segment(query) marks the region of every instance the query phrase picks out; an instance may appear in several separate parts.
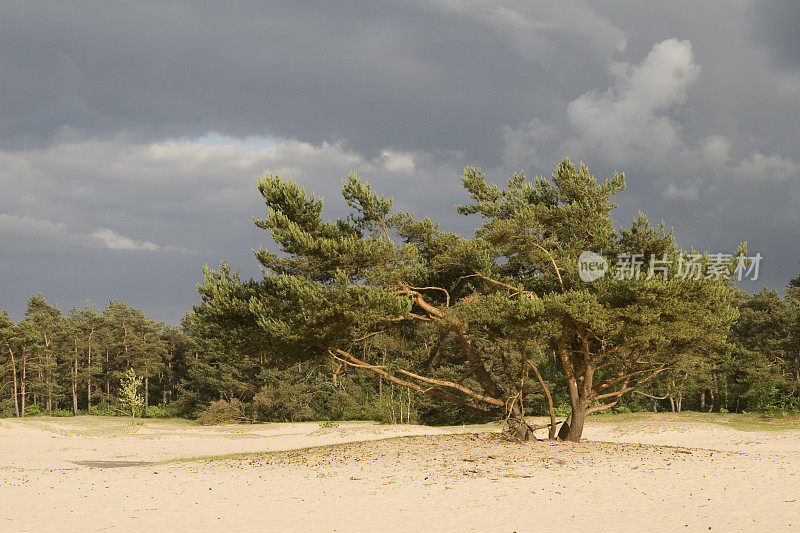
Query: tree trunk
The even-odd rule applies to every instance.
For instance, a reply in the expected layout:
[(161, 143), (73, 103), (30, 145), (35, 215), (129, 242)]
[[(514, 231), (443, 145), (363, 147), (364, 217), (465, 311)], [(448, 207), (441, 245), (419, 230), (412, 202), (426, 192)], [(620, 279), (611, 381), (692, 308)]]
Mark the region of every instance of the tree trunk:
[(508, 436), (515, 440), (522, 441), (537, 440), (535, 436), (534, 431), (525, 419), (525, 414), (520, 402), (516, 401), (516, 398), (507, 400), (506, 406), (510, 401), (511, 408), (506, 414), (506, 432)]
[[(382, 401), (383, 395), (383, 377), (379, 375), (379, 383), (378, 381), (379, 389), (379, 397)], [(386, 356), (385, 351), (382, 355), (382, 363), (381, 363), (385, 368), (386, 362)]]
[(110, 372), (109, 355), (109, 351), (107, 347), (106, 352), (106, 402), (108, 402), (110, 398)]
[[(172, 369), (172, 359), (168, 361), (169, 393), (169, 399), (172, 400), (174, 399), (174, 387), (175, 389), (174, 381), (174, 377)], [(263, 353), (262, 356), (262, 366), (263, 364)], [(166, 398), (165, 403), (166, 405)], [(174, 359), (174, 354), (173, 357)]]
[(533, 369), (539, 383), (542, 388), (546, 398), (549, 417), (550, 415), (550, 425), (548, 433), (548, 439), (552, 440), (556, 438), (557, 429), (556, 424), (556, 419), (552, 397), (549, 389), (543, 379), (535, 364), (528, 358), (528, 363)]
[(567, 349), (564, 338), (566, 331), (566, 326), (565, 331), (557, 341), (557, 347), (567, 382), (572, 410), (569, 419), (562, 424), (558, 435), (558, 439), (574, 442), (579, 442), (581, 438), (588, 405), (587, 397), (591, 392), (591, 388), (594, 370), (590, 360), (585, 358), (580, 368), (576, 371)]
[(24, 417), (26, 416), (26, 375), (27, 359), (25, 351), (23, 349), (22, 360), (22, 364), (21, 387), (21, 416)]
[(144, 400), (144, 417), (146, 418), (148, 417), (149, 397), (149, 378), (145, 375), (144, 382), (145, 387)]
[(672, 395), (669, 395), (668, 399), (669, 399), (670, 404), (670, 408), (671, 412), (676, 412), (676, 404), (674, 399)]
[(87, 413), (91, 415), (92, 399), (92, 392), (91, 383), (92, 379), (91, 360), (91, 354), (92, 356), (91, 347), (92, 337), (94, 333), (94, 329), (93, 327), (89, 335), (88, 349), (87, 370)]
[(577, 410), (573, 408), (573, 410), (568, 420), (563, 423), (558, 434), (558, 438), (561, 440), (573, 442), (580, 442), (585, 421), (587, 414), (587, 409), (580, 407)]
[(676, 406), (678, 414), (679, 413), (681, 412), (682, 408), (682, 393), (679, 393), (678, 396)]
[[(43, 371), (41, 367), (43, 364), (43, 358), (40, 356), (38, 357), (39, 367), (37, 371), (38, 383), (41, 387), (45, 384), (44, 375)], [(38, 395), (36, 391), (34, 391), (33, 396), (33, 401), (35, 405), (39, 406), (39, 399)]]
[(72, 372), (72, 394), (73, 412), (73, 416), (77, 416), (78, 412), (77, 385), (78, 361), (77, 341), (75, 344), (75, 355), (73, 367)]
[(705, 390), (702, 390), (700, 396), (700, 412), (705, 412), (706, 410), (706, 397)]
[(19, 418), (20, 414), (18, 391), (17, 372), (15, 359), (14, 354), (7, 342), (6, 345), (10, 354), (12, 364), (13, 386), (14, 404), (16, 417)]
[(50, 375), (49, 377), (50, 372), (48, 370), (48, 387), (46, 401), (46, 409), (48, 413), (48, 415), (52, 415), (52, 391), (50, 388)]
[(797, 393), (800, 397), (800, 359), (799, 357), (796, 361), (795, 379), (796, 385)]

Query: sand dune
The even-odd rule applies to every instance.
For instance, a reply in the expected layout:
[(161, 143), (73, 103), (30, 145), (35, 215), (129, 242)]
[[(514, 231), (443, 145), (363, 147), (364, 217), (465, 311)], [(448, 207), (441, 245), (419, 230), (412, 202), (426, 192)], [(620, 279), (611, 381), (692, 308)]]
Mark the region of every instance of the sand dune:
[[(439, 428), (351, 423), (328, 427), (313, 423), (202, 427), (176, 421), (150, 421), (144, 426), (131, 426), (126, 420), (92, 418), (0, 420), (0, 531), (135, 530), (150, 528), (190, 531), (225, 530), (390, 531), (529, 531), (554, 529), (606, 531), (633, 530), (800, 530), (800, 430), (746, 431), (678, 416), (642, 417), (596, 417), (586, 427), (586, 441), (579, 444), (539, 442), (514, 444), (501, 439), (496, 425)], [(196, 457), (225, 455), (211, 460)]]

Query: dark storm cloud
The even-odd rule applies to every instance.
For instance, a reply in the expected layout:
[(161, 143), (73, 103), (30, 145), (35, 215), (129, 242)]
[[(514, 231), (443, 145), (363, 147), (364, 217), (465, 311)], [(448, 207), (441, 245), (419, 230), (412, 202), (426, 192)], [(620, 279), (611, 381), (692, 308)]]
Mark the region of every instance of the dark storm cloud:
[[(72, 131), (91, 136), (126, 132), (136, 137), (154, 139), (215, 131), (240, 137), (266, 134), (317, 142), (332, 138), (346, 139), (361, 150), (372, 152), (385, 146), (468, 150), (489, 158), (498, 152), (497, 129), (527, 116), (547, 116), (562, 103), (566, 78), (551, 78), (551, 65), (597, 73), (605, 57), (624, 45), (623, 33), (577, 2), (565, 2), (560, 8), (534, 4), (512, 11), (456, 2), (235, 2), (231, 3), (143, 2), (6, 2), (1, 15), (0, 54), (3, 70), (4, 119), (0, 125), (0, 135), (7, 146), (23, 146)], [(543, 11), (549, 20), (536, 21)]]
[(752, 30), (758, 41), (764, 45), (777, 63), (782, 67), (794, 69), (800, 69), (800, 2), (792, 0), (777, 0), (768, 2), (755, 2), (752, 9)]
[(780, 290), (797, 271), (800, 235), (797, 117), (800, 113), (796, 4), (740, 1), (632, 3), (628, 0), (540, 2), (467, 0), (340, 2), (78, 2), (1, 2), (0, 19), (0, 306), (20, 318), (27, 293), (40, 290), (63, 307), (119, 296), (172, 323), (195, 301), (201, 266), (224, 258), (248, 276), (258, 274), (250, 249), (266, 241), (250, 220), (264, 210), (255, 188), (255, 175), (275, 168), (325, 196), (329, 216), (344, 215), (338, 181), (353, 169), (396, 198), (396, 206), (442, 221), (448, 229), (468, 232), (474, 222), (455, 215), (451, 206), (464, 200), (457, 177), (465, 164), (482, 165), (497, 182), (514, 170), (548, 174), (564, 154), (585, 161), (600, 179), (623, 169), (630, 179), (615, 216), (626, 226), (639, 208), (675, 227), (682, 244), (726, 253), (744, 239), (765, 257), (760, 282)]

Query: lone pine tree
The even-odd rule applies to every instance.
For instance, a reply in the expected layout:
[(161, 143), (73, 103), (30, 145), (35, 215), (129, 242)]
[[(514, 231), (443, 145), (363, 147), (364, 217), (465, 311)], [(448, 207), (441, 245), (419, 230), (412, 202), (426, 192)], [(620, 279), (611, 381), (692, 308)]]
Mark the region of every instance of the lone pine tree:
[[(566, 158), (548, 179), (515, 174), (504, 189), (488, 183), (480, 169), (466, 168), (461, 178), (470, 202), (456, 208), (460, 214), (482, 216), (482, 224), (470, 239), (441, 229), (435, 222), (392, 209), (392, 199), (378, 195), (354, 173), (343, 182), (342, 192), (352, 214), (331, 222), (322, 218), (323, 201), (291, 180), (272, 173), (260, 178), (257, 185), (268, 206), (265, 218), (254, 223), (269, 232), (278, 250), (258, 249), (255, 254), (262, 267), (263, 279), (243, 281), (223, 262), (217, 272), (206, 267), (204, 283), (199, 287), (204, 302), (193, 310), (196, 317), (250, 339), (274, 359), (297, 361), (333, 358), (346, 365), (376, 373), (388, 381), (485, 417), (501, 417), (517, 439), (531, 439), (534, 430), (525, 421), (527, 399), (534, 393), (548, 399), (551, 438), (557, 436), (550, 388), (536, 366), (551, 357), (560, 363), (559, 385), (567, 388), (572, 412), (557, 435), (562, 439), (579, 441), (587, 415), (614, 407), (621, 397), (668, 369), (691, 346), (709, 352), (724, 350), (728, 328), (736, 316), (729, 279), (664, 279), (659, 275), (628, 279), (614, 264), (618, 254), (653, 255), (675, 269), (681, 253), (672, 232), (654, 226), (640, 213), (629, 230), (617, 231), (611, 218), (613, 195), (626, 187), (623, 174), (599, 183), (582, 164), (577, 168)], [(591, 284), (580, 280), (577, 261), (583, 250), (597, 252), (613, 264), (608, 274)], [(380, 337), (389, 339), (379, 361), (366, 347)]]

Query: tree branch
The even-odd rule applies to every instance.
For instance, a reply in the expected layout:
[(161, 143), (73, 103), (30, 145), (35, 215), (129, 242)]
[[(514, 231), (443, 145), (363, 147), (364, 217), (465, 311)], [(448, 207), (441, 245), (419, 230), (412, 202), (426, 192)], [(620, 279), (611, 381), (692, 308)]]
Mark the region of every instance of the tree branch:
[[(370, 370), (380, 375), (389, 381), (398, 385), (414, 390), (423, 394), (439, 398), (457, 404), (475, 413), (483, 416), (490, 417), (498, 415), (501, 411), (495, 407), (487, 409), (481, 408), (470, 402), (444, 391), (430, 387), (424, 388), (415, 383), (404, 380), (390, 374), (382, 367), (368, 364), (345, 351), (338, 348), (328, 352), (335, 358), (352, 366)], [(506, 405), (501, 401), (497, 400), (501, 406)], [(416, 377), (415, 374), (410, 377)]]
[(446, 307), (450, 307), (450, 296), (449, 292), (445, 289), (440, 287), (428, 286), (430, 287), (409, 287), (410, 289), (417, 290), (436, 290), (444, 292), (446, 296)]
[(548, 437), (551, 440), (555, 439), (556, 433), (556, 418), (554, 410), (553, 400), (549, 389), (543, 379), (535, 364), (531, 360), (526, 357), (526, 360), (533, 370), (545, 394), (548, 406), (548, 410), (551, 422)]
[(549, 258), (552, 264), (559, 281), (561, 287), (562, 293), (566, 291), (565, 290), (562, 277), (561, 278), (560, 269), (557, 265), (552, 255), (543, 247), (534, 241), (532, 244), (538, 248), (546, 254)]

